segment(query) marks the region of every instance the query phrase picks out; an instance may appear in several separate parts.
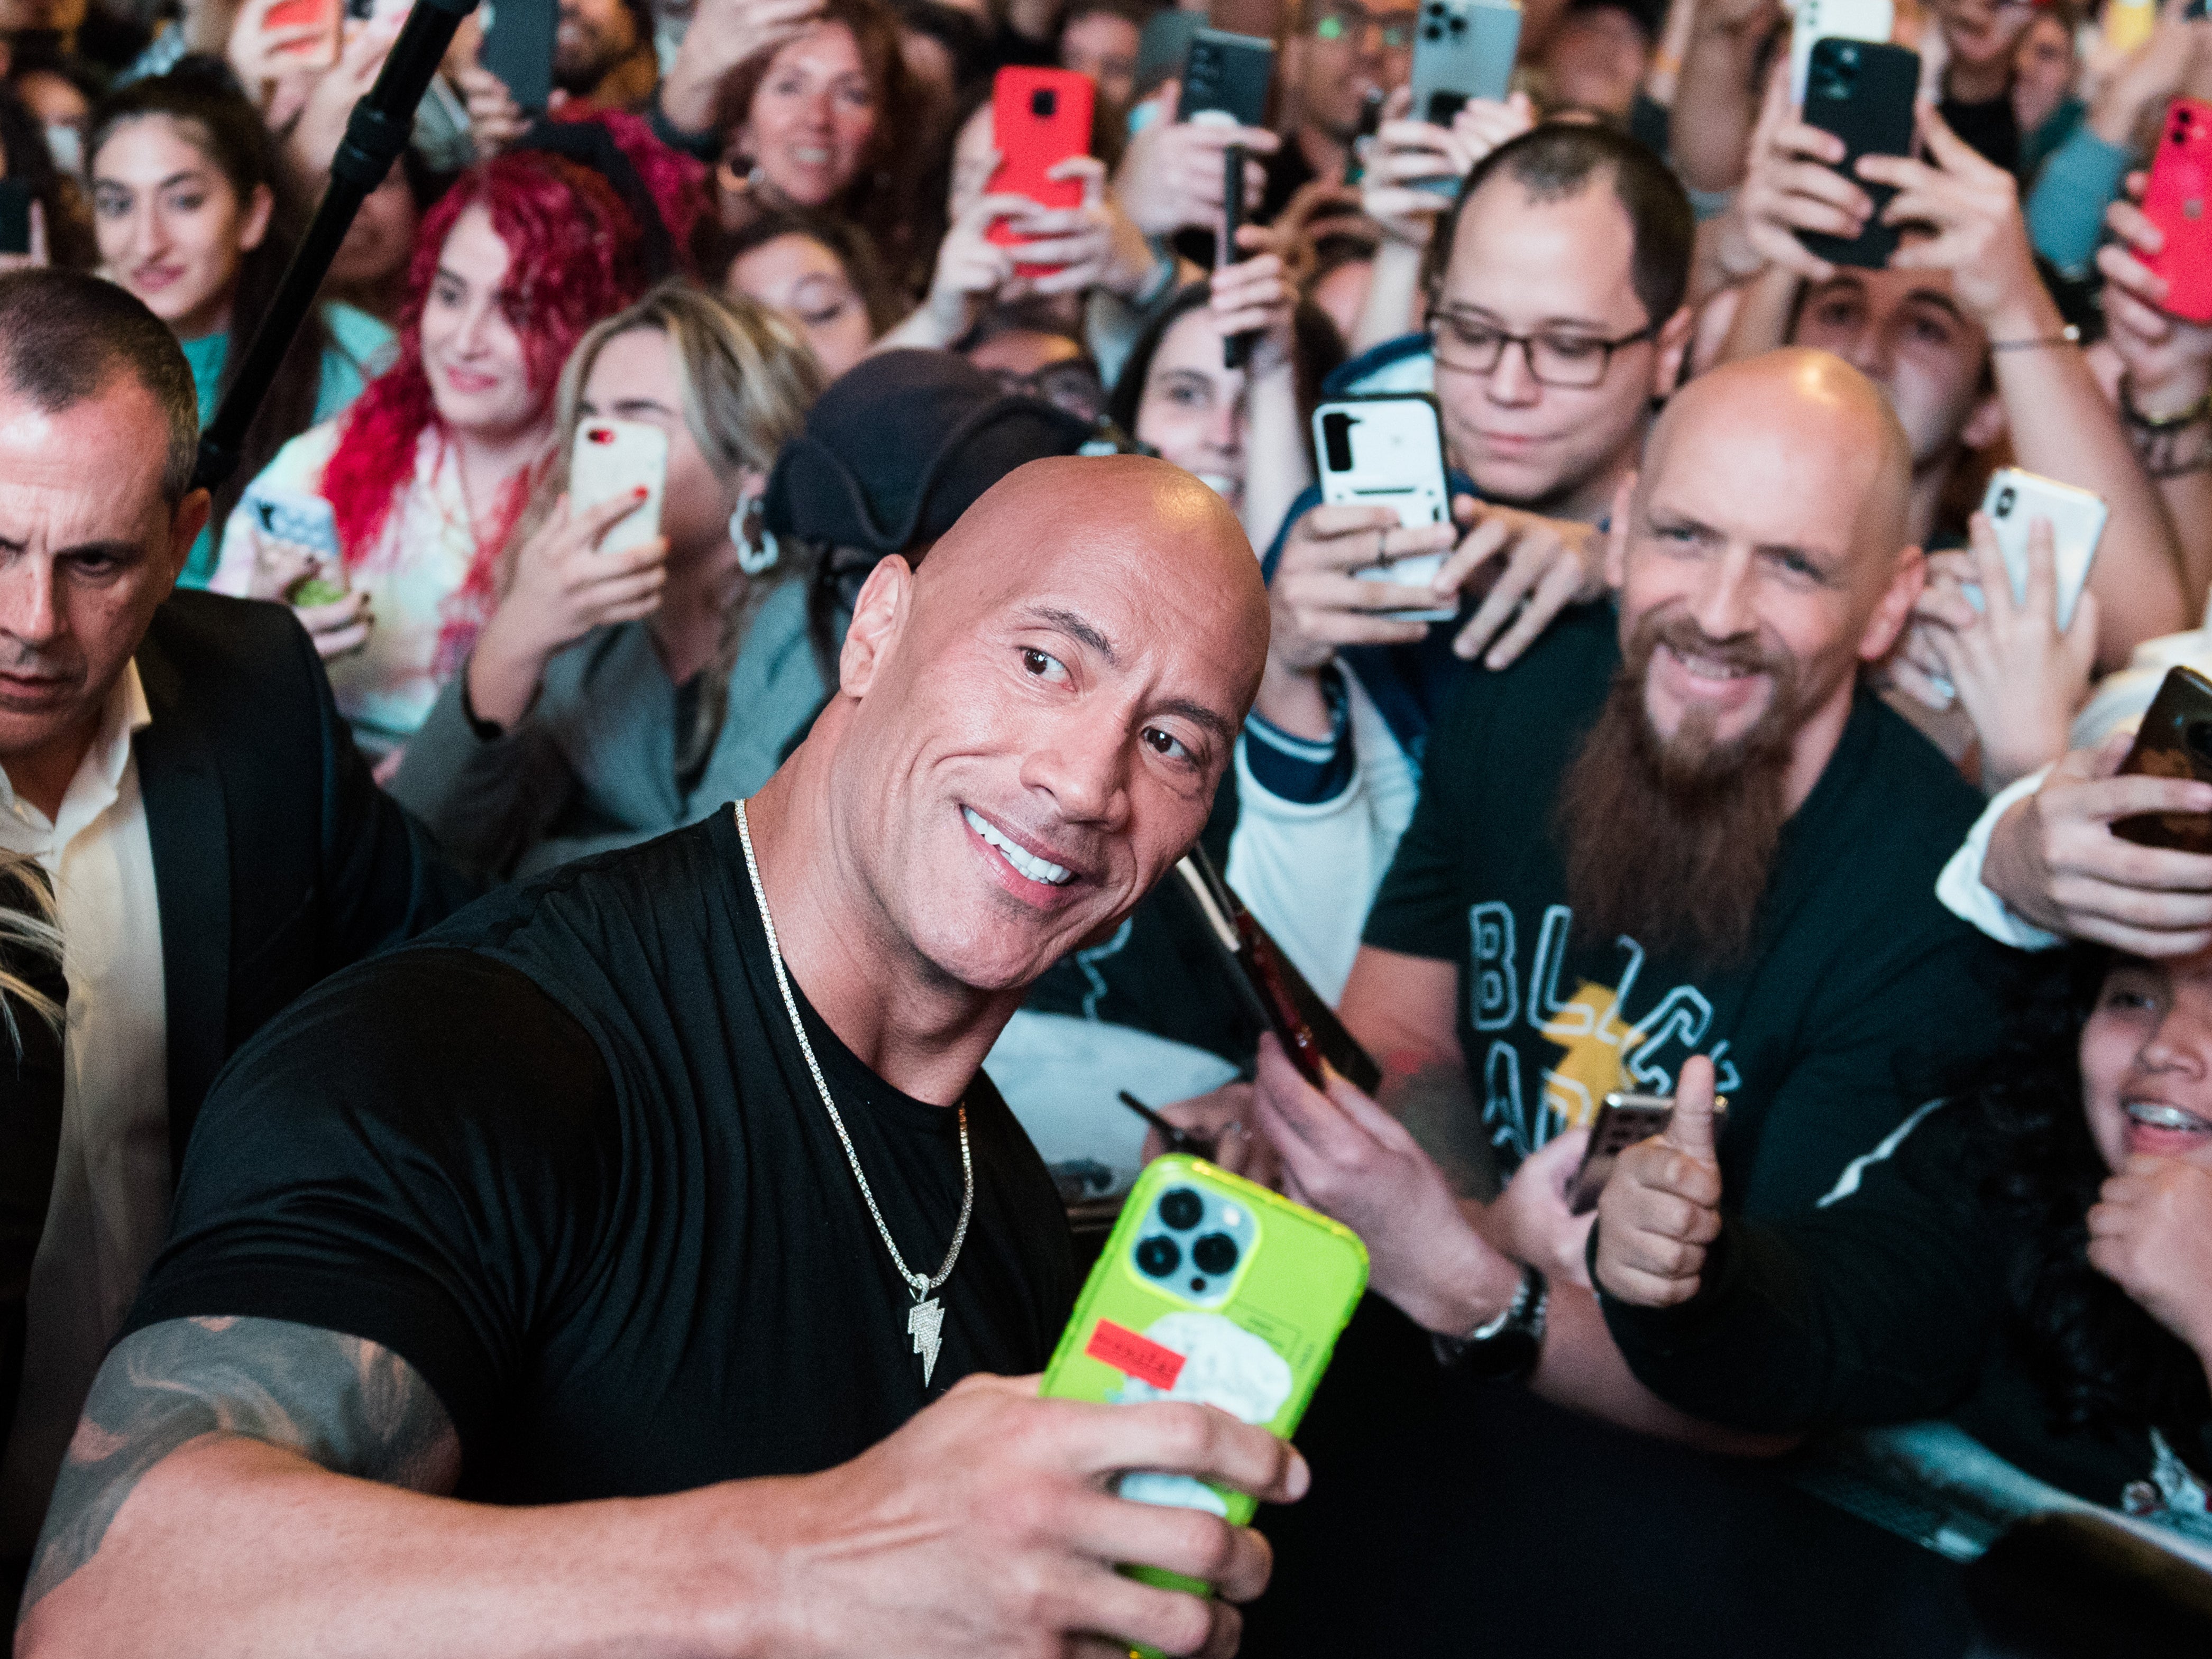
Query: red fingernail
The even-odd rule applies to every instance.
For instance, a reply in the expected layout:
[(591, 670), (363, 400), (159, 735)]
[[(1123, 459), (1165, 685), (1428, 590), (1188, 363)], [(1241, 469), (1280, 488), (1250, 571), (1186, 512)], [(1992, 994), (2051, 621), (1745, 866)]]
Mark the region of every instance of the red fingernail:
[(640, 501), (647, 499), (650, 492), (647, 487), (641, 485), (635, 488), (632, 493), (634, 499)]

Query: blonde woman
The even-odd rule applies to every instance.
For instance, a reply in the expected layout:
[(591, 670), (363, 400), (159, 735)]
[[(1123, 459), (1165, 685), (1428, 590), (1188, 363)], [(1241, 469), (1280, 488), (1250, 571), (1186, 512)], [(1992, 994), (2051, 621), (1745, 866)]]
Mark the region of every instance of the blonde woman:
[[(677, 829), (758, 787), (821, 703), (825, 690), (805, 636), (805, 574), (760, 526), (757, 504), (778, 447), (799, 428), (821, 385), (818, 368), (796, 326), (765, 307), (674, 280), (585, 334), (560, 378), (556, 467), (512, 538), (505, 590), (462, 672), (453, 678), (407, 750), (391, 791), (426, 820), (453, 858), (493, 877), (521, 876)], [(573, 511), (567, 497), (566, 461), (580, 422), (605, 416), (652, 423), (668, 434), (669, 456), (659, 540), (621, 551), (601, 550), (604, 535), (634, 504), (623, 500)]]

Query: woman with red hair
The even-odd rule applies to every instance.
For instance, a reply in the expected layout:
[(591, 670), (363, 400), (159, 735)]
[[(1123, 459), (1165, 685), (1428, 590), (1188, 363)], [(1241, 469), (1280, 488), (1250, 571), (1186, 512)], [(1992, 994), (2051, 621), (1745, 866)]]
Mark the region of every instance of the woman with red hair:
[(212, 587), (220, 592), (289, 600), (327, 662), (335, 697), (364, 750), (378, 759), (399, 750), (466, 653), (493, 605), (498, 556), (549, 456), (556, 381), (571, 348), (592, 324), (628, 305), (642, 289), (635, 222), (602, 178), (550, 155), (520, 151), (470, 170), (423, 218), (410, 261), (398, 360), (342, 418), (315, 427), (289, 443), (247, 489), (228, 526)]

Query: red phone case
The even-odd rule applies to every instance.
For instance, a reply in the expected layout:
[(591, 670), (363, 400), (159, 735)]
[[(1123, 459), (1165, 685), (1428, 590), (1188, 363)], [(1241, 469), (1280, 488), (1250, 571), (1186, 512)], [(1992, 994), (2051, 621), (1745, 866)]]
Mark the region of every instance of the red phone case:
[(317, 58), (329, 59), (335, 52), (338, 30), (339, 0), (281, 0), (265, 15), (265, 26), (272, 29), (312, 25), (324, 28), (329, 39), (303, 43), (286, 49), (288, 54), (305, 59)]
[[(1002, 160), (986, 187), (989, 192), (1021, 195), (1047, 209), (1073, 209), (1083, 203), (1083, 181), (1079, 179), (1051, 179), (1049, 170), (1068, 158), (1090, 154), (1095, 88), (1089, 76), (1072, 70), (1008, 66), (999, 70), (994, 83), (993, 115), (995, 146)], [(1027, 240), (1000, 219), (988, 228), (988, 239), (999, 246), (1018, 247)], [(1048, 267), (1017, 267), (1025, 275)]]
[(2207, 217), (2208, 204), (2212, 204), (2212, 103), (2179, 97), (2169, 107), (2142, 201), (2142, 211), (2164, 234), (2165, 247), (2148, 266), (2171, 283), (2165, 308), (2177, 317), (2197, 323), (2212, 322), (2212, 220)]

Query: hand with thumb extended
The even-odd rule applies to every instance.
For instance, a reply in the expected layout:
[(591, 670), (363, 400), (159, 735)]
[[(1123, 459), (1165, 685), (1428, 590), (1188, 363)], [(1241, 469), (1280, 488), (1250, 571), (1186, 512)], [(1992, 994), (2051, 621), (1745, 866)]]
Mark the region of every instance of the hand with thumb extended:
[(1679, 1079), (1674, 1109), (1667, 1130), (1622, 1153), (1600, 1200), (1595, 1280), (1600, 1291), (1632, 1305), (1662, 1308), (1688, 1300), (1699, 1288), (1707, 1247), (1720, 1231), (1721, 1176), (1717, 1160), (1713, 1069), (1710, 1060), (1698, 1055), (1686, 1061)]

